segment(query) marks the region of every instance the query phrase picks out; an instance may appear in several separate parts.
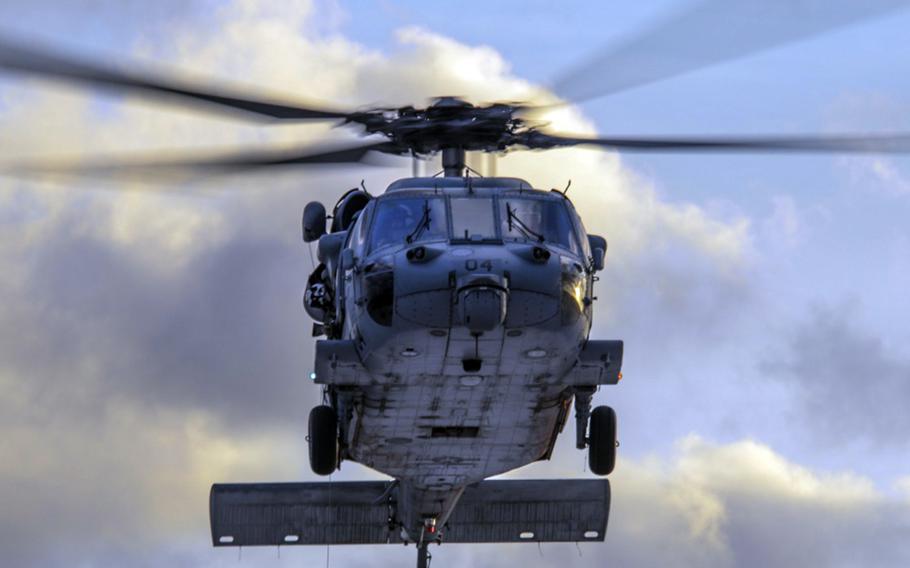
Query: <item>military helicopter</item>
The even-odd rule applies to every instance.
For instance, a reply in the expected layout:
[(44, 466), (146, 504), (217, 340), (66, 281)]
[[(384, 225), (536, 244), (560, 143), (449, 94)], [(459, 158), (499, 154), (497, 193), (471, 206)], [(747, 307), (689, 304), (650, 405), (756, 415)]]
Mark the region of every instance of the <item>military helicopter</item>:
[[(223, 89), (197, 87), (160, 72), (129, 71), (6, 40), (0, 41), (0, 68), (102, 88), (169, 98), (276, 120), (331, 120), (358, 127), (371, 139), (346, 147), (310, 148), (297, 152), (252, 151), (171, 161), (104, 159), (79, 164), (37, 163), (7, 165), (6, 173), (64, 172), (78, 175), (172, 169), (224, 173), (276, 167), (360, 163), (377, 154), (422, 158), (441, 154), (442, 171), (436, 176), (399, 179), (378, 196), (358, 187), (341, 195), (330, 214), (320, 202), (309, 202), (302, 213), (302, 240), (317, 245), (319, 264), (307, 280), (303, 302), (317, 340), (312, 382), (322, 388), (323, 403), (309, 412), (309, 461), (315, 474), (329, 476), (348, 460), (388, 475), (393, 481), (215, 484), (209, 497), (213, 546), (413, 543), (418, 549), (418, 567), (427, 567), (431, 543), (604, 541), (611, 493), (608, 479), (538, 480), (492, 480), (486, 479), (551, 457), (557, 439), (574, 412), (576, 447), (587, 452), (591, 473), (605, 477), (615, 468), (617, 447), (617, 414), (608, 406), (590, 407), (598, 387), (620, 383), (623, 342), (590, 338), (597, 273), (604, 268), (607, 239), (587, 232), (566, 191), (536, 189), (524, 179), (474, 176), (466, 164), (466, 152), (497, 153), (581, 146), (630, 151), (909, 152), (910, 136), (702, 137), (578, 137), (550, 132), (532, 117), (541, 107), (519, 103), (473, 104), (462, 98), (444, 95), (425, 108), (410, 106), (349, 111), (258, 98)], [(900, 2), (832, 3), (823, 14), (812, 12), (797, 27), (758, 43), (732, 41), (690, 59), (650, 53), (647, 65), (605, 76), (599, 71), (684, 25), (693, 31), (733, 12), (749, 15), (751, 3), (706, 2), (575, 69), (560, 81), (571, 102), (608, 94), (832, 28), (900, 6)]]

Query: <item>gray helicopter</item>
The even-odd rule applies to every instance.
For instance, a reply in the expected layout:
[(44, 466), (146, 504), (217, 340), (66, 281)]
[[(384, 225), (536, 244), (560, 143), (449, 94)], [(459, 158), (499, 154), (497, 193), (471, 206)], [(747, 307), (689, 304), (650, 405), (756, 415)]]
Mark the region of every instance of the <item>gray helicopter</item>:
[[(623, 342), (590, 339), (595, 273), (603, 267), (606, 244), (602, 237), (586, 234), (579, 217), (564, 193), (536, 190), (523, 180), (508, 178), (476, 178), (453, 175), (437, 178), (409, 178), (392, 183), (383, 195), (372, 199), (359, 190), (345, 195), (333, 212), (339, 230), (325, 235), (326, 211), (319, 202), (308, 205), (304, 217), (304, 240), (318, 239), (320, 265), (309, 279), (304, 306), (328, 339), (317, 341), (314, 382), (325, 385), (326, 403), (311, 410), (309, 425), (310, 462), (316, 474), (332, 474), (342, 458), (359, 462), (398, 480), (393, 518), (403, 541), (463, 541), (450, 517), (467, 487), (483, 494), (484, 479), (550, 456), (574, 401), (579, 448), (588, 448), (591, 472), (605, 476), (613, 470), (616, 454), (616, 415), (608, 405), (591, 409), (591, 399), (598, 386), (619, 382)], [(526, 519), (513, 525), (513, 539), (579, 540), (604, 538), (608, 493), (607, 482), (560, 481), (561, 491), (545, 490), (542, 495), (574, 490), (579, 501), (603, 504), (601, 514), (548, 519), (546, 525)], [(495, 482), (499, 492), (523, 491), (524, 481)], [(496, 499), (475, 497), (491, 508), (511, 500), (507, 494)], [(464, 164), (445, 161), (446, 171), (456, 175)], [(542, 511), (554, 502), (549, 497), (534, 505)], [(556, 528), (570, 520), (577, 526)]]
[[(574, 405), (578, 448), (587, 448), (591, 472), (604, 477), (614, 469), (617, 443), (616, 414), (609, 406), (590, 407), (597, 387), (620, 381), (623, 342), (590, 339), (596, 273), (603, 268), (607, 245), (603, 237), (588, 234), (565, 192), (537, 190), (521, 179), (467, 176), (465, 151), (494, 151), (502, 145), (554, 145), (563, 141), (524, 126), (511, 107), (478, 107), (448, 96), (424, 111), (400, 111), (386, 129), (390, 135), (382, 150), (398, 152), (399, 129), (408, 128), (407, 150), (442, 154), (443, 176), (399, 179), (376, 198), (360, 188), (344, 194), (333, 209), (329, 227), (325, 205), (312, 201), (303, 212), (303, 240), (317, 243), (319, 265), (307, 281), (304, 308), (315, 321), (316, 355), (312, 381), (324, 387), (324, 403), (309, 412), (309, 459), (315, 474), (331, 475), (344, 460), (357, 462), (394, 478), (392, 482), (269, 485), (215, 485), (212, 494), (213, 535), (219, 543), (280, 544), (288, 534), (310, 543), (416, 543), (421, 566), (426, 562), (428, 544), (445, 542), (596, 541), (604, 539), (609, 505), (608, 480), (483, 480), (550, 457)], [(249, 524), (268, 510), (270, 530)], [(304, 508), (317, 517), (293, 513)]]
[[(617, 418), (610, 406), (590, 407), (598, 388), (621, 381), (623, 341), (590, 338), (598, 272), (604, 268), (607, 244), (603, 236), (589, 235), (565, 191), (540, 191), (522, 179), (471, 175), (465, 154), (582, 146), (641, 152), (842, 152), (903, 153), (910, 151), (910, 136), (582, 137), (554, 134), (532, 118), (540, 107), (510, 103), (476, 105), (456, 97), (442, 97), (426, 108), (404, 107), (346, 111), (248, 96), (235, 90), (196, 86), (161, 72), (102, 64), (0, 38), (0, 68), (110, 90), (131, 92), (272, 121), (329, 120), (360, 128), (370, 140), (348, 146), (287, 151), (255, 150), (174, 160), (105, 158), (78, 164), (45, 162), (3, 165), (4, 173), (22, 175), (49, 172), (78, 175), (139, 174), (148, 180), (155, 172), (172, 170), (221, 174), (278, 168), (358, 164), (379, 153), (418, 159), (441, 154), (442, 175), (399, 179), (377, 197), (360, 188), (343, 193), (329, 216), (323, 203), (311, 202), (302, 213), (303, 241), (317, 244), (319, 264), (306, 283), (303, 307), (315, 322), (316, 358), (310, 380), (322, 390), (323, 403), (309, 412), (309, 460), (315, 474), (330, 475), (345, 461), (356, 462), (390, 476), (390, 481), (214, 484), (209, 498), (213, 546), (413, 543), (418, 549), (418, 567), (427, 567), (431, 543), (604, 541), (610, 501), (609, 475), (616, 465)], [(556, 82), (556, 92), (569, 102), (578, 102), (652, 82), (828, 30), (901, 7), (899, 0), (833, 0), (823, 4), (707, 0), (589, 59)], [(576, 448), (587, 451), (589, 467), (598, 479), (544, 480), (487, 479), (552, 456), (557, 439), (574, 412)], [(721, 36), (712, 51), (692, 39), (708, 33)], [(728, 26), (736, 18), (755, 28)]]

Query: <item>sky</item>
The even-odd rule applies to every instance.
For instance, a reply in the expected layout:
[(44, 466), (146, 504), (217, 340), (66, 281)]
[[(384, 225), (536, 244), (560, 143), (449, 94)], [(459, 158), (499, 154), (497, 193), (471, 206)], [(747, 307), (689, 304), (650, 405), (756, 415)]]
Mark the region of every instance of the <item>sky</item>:
[[(601, 274), (592, 337), (626, 341), (623, 383), (601, 389), (594, 401), (617, 409), (621, 439), (607, 540), (579, 545), (449, 545), (435, 550), (436, 565), (695, 566), (907, 566), (910, 560), (910, 296), (910, 162), (901, 157), (648, 155), (561, 149), (500, 158), (497, 170), (545, 189), (566, 185), (589, 230), (608, 239), (607, 269)], [(300, 300), (313, 258), (300, 238), (300, 211), (312, 198), (328, 203), (362, 180), (374, 193), (411, 171), (409, 162), (398, 166), (146, 183), (134, 180), (0, 178), (0, 556), (10, 566), (301, 566), (380, 566), (413, 561), (413, 547), (212, 549), (208, 529), (208, 488), (214, 482), (311, 480), (304, 441), (306, 418), (320, 391), (307, 381), (315, 345)], [(347, 106), (421, 104), (436, 95), (461, 95), (473, 100), (554, 100), (552, 80), (599, 48), (682, 6), (683, 2), (618, 3), (359, 1), (67, 2), (5, 0), (0, 6), (0, 32), (112, 61), (135, 59), (238, 85)], [(585, 134), (703, 134), (910, 131), (910, 75), (905, 51), (907, 11), (553, 112), (552, 129)], [(260, 143), (282, 146), (353, 138), (353, 132), (323, 125), (265, 126), (18, 77), (0, 76), (0, 153), (6, 160), (164, 149), (221, 148)], [(552, 460), (517, 470), (511, 477), (590, 477), (569, 425)], [(378, 479), (364, 467), (346, 462), (333, 480)]]

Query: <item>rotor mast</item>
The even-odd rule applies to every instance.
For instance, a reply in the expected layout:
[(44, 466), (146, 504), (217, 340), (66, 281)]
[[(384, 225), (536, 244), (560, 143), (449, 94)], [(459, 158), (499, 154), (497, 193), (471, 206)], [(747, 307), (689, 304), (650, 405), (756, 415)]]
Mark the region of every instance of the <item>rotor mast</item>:
[(442, 163), (445, 177), (463, 177), (466, 164), (466, 153), (464, 147), (457, 146), (442, 148)]

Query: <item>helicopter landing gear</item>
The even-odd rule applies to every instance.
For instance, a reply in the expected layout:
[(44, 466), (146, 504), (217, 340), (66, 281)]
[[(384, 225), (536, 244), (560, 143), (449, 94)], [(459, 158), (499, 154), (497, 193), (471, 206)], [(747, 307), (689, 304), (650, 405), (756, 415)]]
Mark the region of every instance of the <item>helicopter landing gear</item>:
[(337, 414), (333, 407), (326, 405), (321, 405), (313, 408), (310, 413), (308, 427), (308, 439), (310, 466), (314, 473), (325, 476), (334, 472), (338, 465), (338, 451)]
[(591, 407), (591, 402), (597, 387), (587, 386), (580, 386), (575, 388), (574, 398), (576, 425), (576, 445), (577, 449), (584, 450), (588, 444), (588, 440), (586, 434)]
[(589, 451), (588, 456), (590, 470), (597, 475), (604, 476), (610, 474), (614, 469), (616, 457), (617, 439), (617, 423), (615, 410), (608, 406), (597, 406), (590, 415), (588, 446)]

